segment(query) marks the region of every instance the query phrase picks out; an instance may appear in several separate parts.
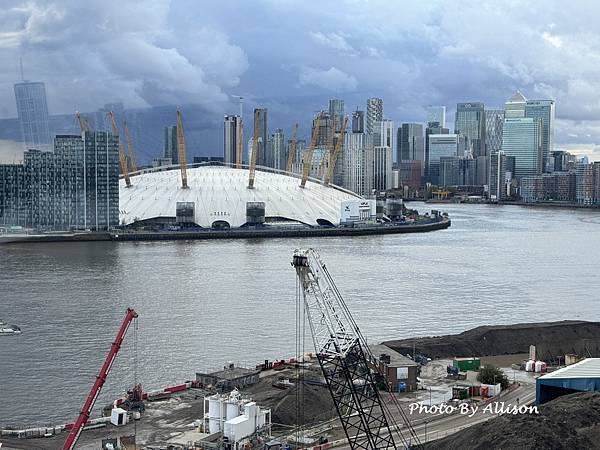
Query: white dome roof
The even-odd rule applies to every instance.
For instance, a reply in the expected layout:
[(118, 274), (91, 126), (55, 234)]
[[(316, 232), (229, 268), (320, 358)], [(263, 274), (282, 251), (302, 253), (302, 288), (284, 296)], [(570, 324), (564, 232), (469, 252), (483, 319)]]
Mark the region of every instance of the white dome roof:
[(181, 189), (181, 177), (179, 168), (161, 169), (150, 170), (131, 177), (131, 186), (127, 188), (123, 179), (119, 181), (120, 203), (120, 223), (127, 225), (137, 220), (143, 220), (161, 217), (176, 217), (176, 202), (195, 202), (195, 222), (202, 227), (210, 227), (216, 221), (227, 221), (231, 227), (238, 227), (246, 223), (246, 202), (265, 202), (265, 217), (280, 217), (315, 226), (318, 219), (324, 219), (334, 224), (338, 224), (340, 220), (341, 201), (361, 197), (335, 186), (326, 186), (309, 180), (304, 189), (300, 188), (300, 178), (280, 173), (256, 171), (254, 189), (247, 189), (249, 170), (245, 168), (238, 169), (226, 166), (207, 165), (187, 169), (188, 189)]

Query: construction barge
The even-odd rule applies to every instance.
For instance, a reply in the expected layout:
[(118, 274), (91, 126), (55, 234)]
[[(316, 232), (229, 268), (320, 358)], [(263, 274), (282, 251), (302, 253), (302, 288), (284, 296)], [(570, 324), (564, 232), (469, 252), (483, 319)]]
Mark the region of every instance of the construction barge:
[(115, 241), (154, 241), (177, 240), (244, 239), (287, 238), (329, 237), (334, 236), (355, 236), (378, 235), (428, 232), (447, 228), (451, 226), (451, 220), (447, 217), (442, 217), (436, 220), (354, 227), (275, 227), (261, 227), (226, 229), (205, 229), (189, 231), (185, 230), (175, 231), (144, 231), (122, 230), (107, 232), (28, 234), (8, 234), (0, 235), (0, 244), (17, 243), (62, 242)]

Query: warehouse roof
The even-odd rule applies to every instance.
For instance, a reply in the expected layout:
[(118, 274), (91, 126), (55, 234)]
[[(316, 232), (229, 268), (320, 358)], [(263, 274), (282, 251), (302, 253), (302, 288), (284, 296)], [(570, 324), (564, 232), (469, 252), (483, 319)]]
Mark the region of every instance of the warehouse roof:
[(562, 368), (540, 377), (540, 380), (549, 379), (588, 378), (600, 378), (600, 358), (588, 358), (579, 362)]
[(390, 362), (389, 366), (394, 367), (398, 367), (417, 366), (417, 363), (411, 359), (388, 347), (382, 344), (376, 345), (369, 345), (369, 348), (373, 354), (378, 360), (382, 353), (390, 356)]

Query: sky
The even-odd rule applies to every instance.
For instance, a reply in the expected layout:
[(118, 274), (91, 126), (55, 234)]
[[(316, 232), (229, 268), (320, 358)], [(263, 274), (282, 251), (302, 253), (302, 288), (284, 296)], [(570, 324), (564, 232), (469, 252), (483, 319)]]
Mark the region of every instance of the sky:
[(390, 1), (347, 0), (338, 2), (275, 0), (232, 1), (221, 0), (3, 0), (0, 15), (0, 118), (16, 117), (13, 83), (20, 80), (19, 57), (23, 59), (25, 79), (45, 82), (50, 114), (92, 111), (112, 101), (122, 101), (126, 108), (195, 103), (206, 111), (206, 126), (221, 132), (222, 115), (239, 111), (237, 95), (243, 95), (246, 121), (255, 106), (269, 108), (271, 130), (280, 127), (289, 131), (296, 120), (306, 127), (314, 111), (325, 108), (329, 98), (344, 98), (347, 111), (365, 108), (366, 97), (383, 97), (385, 116), (397, 122), (424, 122), (426, 105), (446, 105), (451, 122), (457, 102), (482, 101), (489, 107), (500, 107), (517, 88), (529, 99), (554, 99), (556, 103), (556, 146), (600, 161), (600, 27), (597, 22), (600, 6), (596, 1), (572, 1), (538, 0)]

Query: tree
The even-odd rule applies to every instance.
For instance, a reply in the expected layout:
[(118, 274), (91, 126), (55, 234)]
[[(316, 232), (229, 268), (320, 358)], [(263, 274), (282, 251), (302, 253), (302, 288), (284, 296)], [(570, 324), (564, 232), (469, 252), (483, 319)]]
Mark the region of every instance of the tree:
[(509, 385), (509, 381), (507, 377), (502, 370), (492, 365), (486, 365), (480, 369), (477, 379), (480, 382), (484, 384), (501, 384), (502, 389), (506, 389)]

